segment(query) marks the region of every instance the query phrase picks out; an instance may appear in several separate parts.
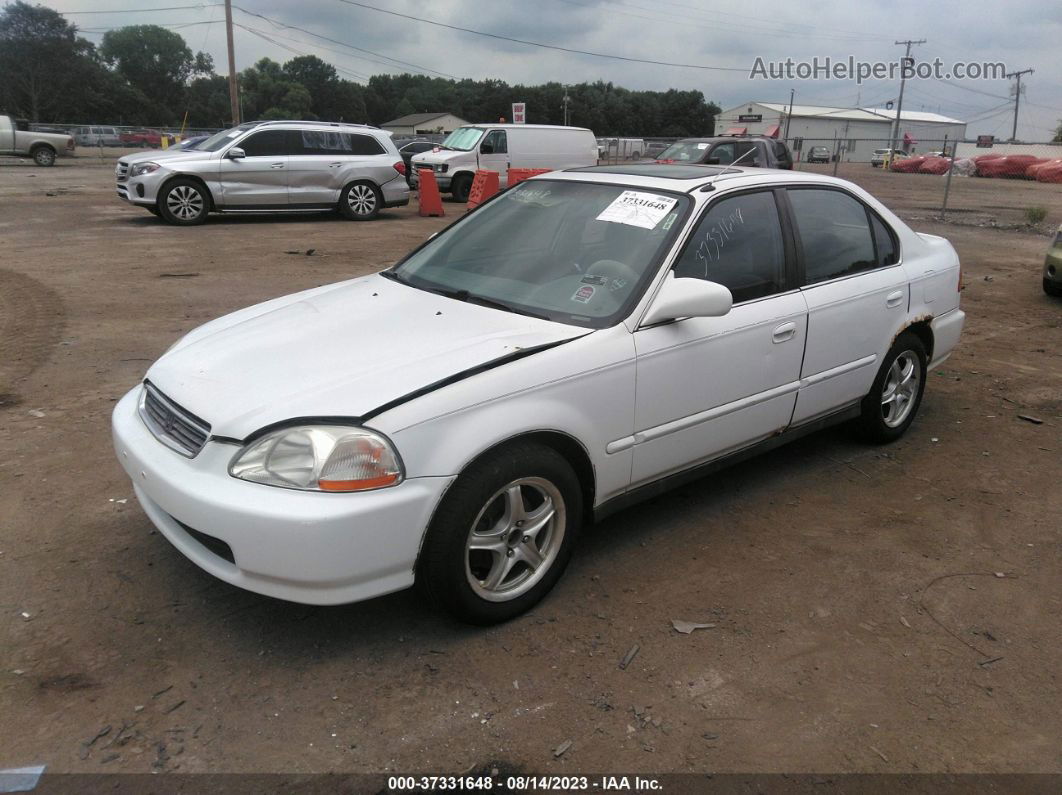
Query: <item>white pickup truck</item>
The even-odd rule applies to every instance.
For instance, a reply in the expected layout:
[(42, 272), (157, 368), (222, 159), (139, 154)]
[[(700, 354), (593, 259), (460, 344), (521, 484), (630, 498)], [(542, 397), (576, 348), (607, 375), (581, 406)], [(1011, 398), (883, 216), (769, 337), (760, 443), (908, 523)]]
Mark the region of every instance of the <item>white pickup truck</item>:
[(6, 115), (0, 115), (0, 155), (30, 156), (38, 166), (53, 166), (58, 156), (73, 156), (75, 149), (75, 141), (70, 135), (29, 131), (27, 123)]

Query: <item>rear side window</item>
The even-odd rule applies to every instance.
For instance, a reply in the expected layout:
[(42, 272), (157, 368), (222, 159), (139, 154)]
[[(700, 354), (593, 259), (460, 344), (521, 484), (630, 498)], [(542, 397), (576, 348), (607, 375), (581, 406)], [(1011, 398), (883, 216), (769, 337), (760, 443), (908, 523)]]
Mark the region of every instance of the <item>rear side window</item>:
[(242, 141), (238, 146), (243, 149), (246, 155), (250, 157), (259, 156), (279, 156), (289, 154), (288, 131), (273, 129), (254, 133)]
[(351, 154), (351, 146), (349, 136), (343, 132), (333, 131), (302, 130), (297, 132), (301, 146), (301, 153), (309, 155), (322, 154)]
[(880, 267), (893, 265), (899, 262), (899, 256), (898, 247), (894, 236), (879, 217), (868, 211), (873, 231), (876, 251), (876, 264)]
[(351, 153), (355, 155), (376, 155), (385, 154), (385, 150), (378, 140), (372, 136), (354, 133), (347, 135), (351, 148)]
[(771, 191), (760, 191), (725, 199), (712, 204), (700, 221), (674, 268), (674, 276), (704, 279), (722, 284), (730, 289), (735, 303), (767, 296), (784, 290), (785, 250), (775, 198)]
[(877, 266), (875, 246), (865, 205), (841, 191), (818, 189), (789, 189), (788, 194), (803, 251), (806, 284), (812, 284), (869, 270)]

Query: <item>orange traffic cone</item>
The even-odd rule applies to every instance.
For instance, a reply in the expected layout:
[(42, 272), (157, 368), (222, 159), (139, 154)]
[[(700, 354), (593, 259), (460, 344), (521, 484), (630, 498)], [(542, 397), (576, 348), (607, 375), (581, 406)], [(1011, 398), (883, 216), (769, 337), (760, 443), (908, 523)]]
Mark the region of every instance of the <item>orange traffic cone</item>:
[(419, 182), (419, 216), (429, 216), (440, 217), (445, 215), (443, 210), (441, 197), (433, 170), (429, 168), (419, 168), (418, 172)]
[(476, 171), (467, 206), (469, 210), (473, 209), (483, 202), (499, 192), (499, 173), (494, 171), (480, 169)]

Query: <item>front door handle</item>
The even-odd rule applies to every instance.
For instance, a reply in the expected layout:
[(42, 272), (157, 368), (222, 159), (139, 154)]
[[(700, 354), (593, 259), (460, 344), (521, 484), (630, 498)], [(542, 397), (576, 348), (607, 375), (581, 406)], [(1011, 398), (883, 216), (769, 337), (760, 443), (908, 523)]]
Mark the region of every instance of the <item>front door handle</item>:
[(284, 168), (284, 164), (285, 163), (281, 162), (279, 163), (275, 163), (271, 164), (271, 168), (274, 169), (280, 169)]
[(901, 290), (897, 290), (889, 294), (886, 298), (886, 305), (890, 308), (894, 308), (898, 306), (903, 302), (905, 293)]
[(334, 162), (329, 164), (329, 168), (337, 168), (341, 166), (342, 166), (342, 162)]
[(794, 337), (797, 329), (795, 322), (787, 322), (774, 329), (773, 336), (773, 343), (782, 343)]

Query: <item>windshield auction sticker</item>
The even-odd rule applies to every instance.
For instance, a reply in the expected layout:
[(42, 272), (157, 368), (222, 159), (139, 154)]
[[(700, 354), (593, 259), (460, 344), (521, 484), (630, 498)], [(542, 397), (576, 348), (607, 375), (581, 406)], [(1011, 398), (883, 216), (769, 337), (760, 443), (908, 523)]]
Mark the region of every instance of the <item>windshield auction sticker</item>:
[(629, 190), (624, 192), (599, 214), (596, 219), (604, 221), (629, 225), (652, 230), (672, 209), (677, 203), (677, 198)]

